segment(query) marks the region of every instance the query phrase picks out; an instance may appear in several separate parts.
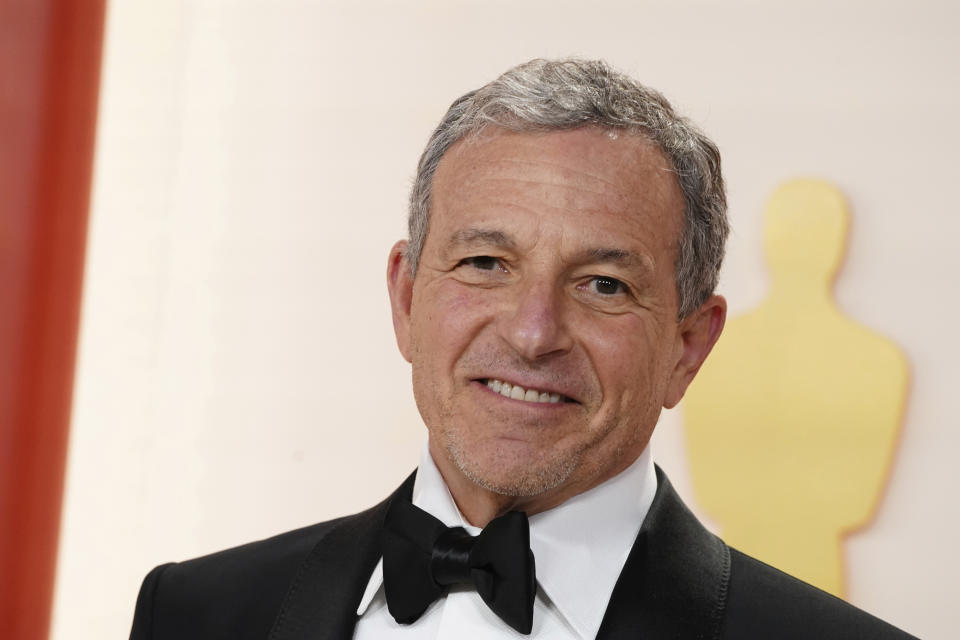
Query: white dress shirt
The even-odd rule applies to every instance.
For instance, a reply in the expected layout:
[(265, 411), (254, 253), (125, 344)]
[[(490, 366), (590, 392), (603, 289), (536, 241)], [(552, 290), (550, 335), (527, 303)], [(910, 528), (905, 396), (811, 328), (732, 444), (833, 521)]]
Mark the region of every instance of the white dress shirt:
[[(520, 634), (499, 619), (471, 587), (452, 587), (446, 596), (434, 602), (418, 620), (408, 625), (399, 624), (389, 615), (382, 585), (382, 560), (376, 565), (357, 611), (359, 617), (354, 640), (380, 640), (394, 638), (409, 640), (479, 640), (509, 637), (560, 640), (591, 640), (596, 636), (616, 582), (654, 497), (656, 489), (656, 478), (648, 447), (633, 465), (616, 476), (552, 509), (530, 517), (530, 544), (534, 554), (538, 587), (534, 604), (533, 629), (528, 637)], [(413, 504), (430, 513), (448, 526), (461, 526), (474, 536), (481, 530), (470, 525), (464, 519), (425, 446), (422, 453), (413, 491)]]

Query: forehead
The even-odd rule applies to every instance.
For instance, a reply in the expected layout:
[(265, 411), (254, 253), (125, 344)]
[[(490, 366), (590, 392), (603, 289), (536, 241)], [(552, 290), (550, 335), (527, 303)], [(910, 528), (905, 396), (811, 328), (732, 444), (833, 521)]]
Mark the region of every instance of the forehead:
[(584, 127), (578, 129), (540, 133), (516, 132), (491, 127), (479, 135), (459, 141), (445, 154), (434, 177), (431, 207), (430, 236), (435, 231), (456, 232), (456, 227), (514, 215), (513, 220), (535, 217), (541, 222), (575, 231), (607, 231), (642, 235), (646, 241), (673, 248), (683, 223), (684, 200), (671, 165), (655, 143), (639, 134), (611, 131), (596, 127)]

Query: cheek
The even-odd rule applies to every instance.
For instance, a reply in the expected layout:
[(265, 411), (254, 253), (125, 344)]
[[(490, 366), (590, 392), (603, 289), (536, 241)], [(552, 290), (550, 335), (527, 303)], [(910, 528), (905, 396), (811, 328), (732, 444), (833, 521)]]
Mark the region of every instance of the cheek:
[(476, 293), (453, 282), (444, 282), (420, 291), (415, 298), (412, 312), (414, 328), (415, 351), (420, 355), (429, 354), (432, 359), (455, 360), (469, 344), (483, 320), (484, 310), (488, 308)]
[(663, 371), (665, 359), (663, 337), (651, 324), (636, 316), (620, 316), (610, 318), (611, 322), (599, 325), (591, 334), (591, 356), (604, 391), (605, 401), (620, 405), (628, 405), (638, 402), (649, 402), (663, 392), (665, 375)]

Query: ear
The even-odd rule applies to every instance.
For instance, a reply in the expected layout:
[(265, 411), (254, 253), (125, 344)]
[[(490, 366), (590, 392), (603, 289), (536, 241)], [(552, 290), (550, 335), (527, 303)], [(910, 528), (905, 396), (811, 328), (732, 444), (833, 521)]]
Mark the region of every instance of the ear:
[(405, 239), (394, 244), (389, 255), (387, 269), (387, 284), (391, 305), (393, 322), (397, 343), (402, 356), (411, 363), (410, 326), (410, 316), (413, 293), (413, 278), (406, 252), (409, 244)]
[(713, 295), (695, 311), (679, 323), (678, 346), (679, 355), (667, 388), (663, 407), (669, 409), (679, 403), (689, 385), (714, 346), (722, 331), (725, 322), (727, 307), (726, 301), (722, 296)]

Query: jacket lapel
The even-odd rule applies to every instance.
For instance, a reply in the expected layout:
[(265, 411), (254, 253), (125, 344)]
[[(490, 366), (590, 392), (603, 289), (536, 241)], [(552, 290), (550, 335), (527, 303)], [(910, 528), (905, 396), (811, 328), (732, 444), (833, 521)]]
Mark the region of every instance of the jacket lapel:
[(359, 514), (341, 519), (319, 540), (305, 560), (291, 585), (269, 636), (270, 640), (347, 640), (352, 637), (357, 618), (356, 611), (372, 572), (381, 556), (381, 533), (383, 518), (390, 501), (399, 496), (410, 500), (415, 474), (411, 474), (394, 494), (378, 505)]
[(719, 637), (723, 618), (730, 567), (730, 552), (726, 544), (705, 529), (682, 502), (661, 470), (657, 468), (658, 489), (653, 503), (616, 585), (598, 635), (597, 640), (621, 640), (629, 638), (641, 638), (645, 640), (676, 639), (711, 639)]

